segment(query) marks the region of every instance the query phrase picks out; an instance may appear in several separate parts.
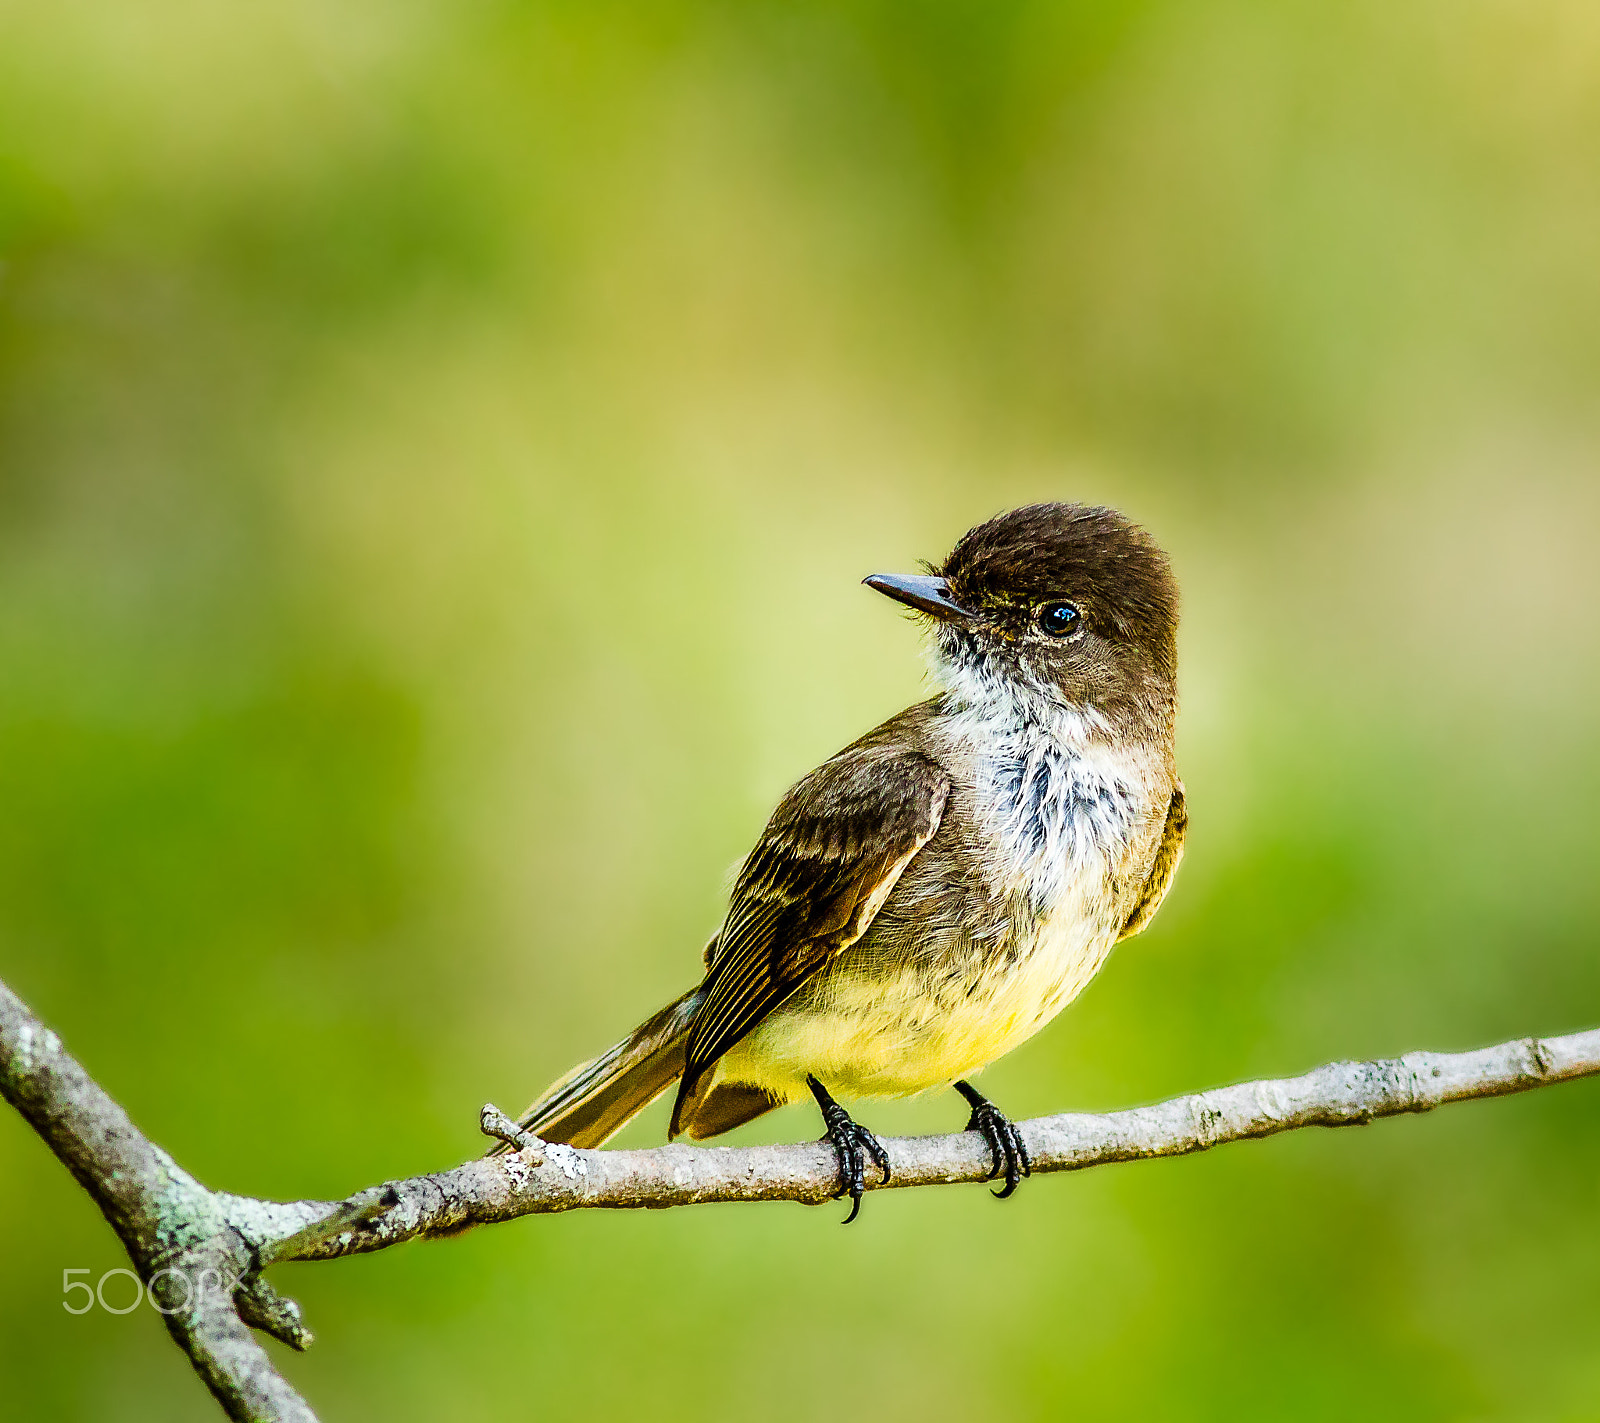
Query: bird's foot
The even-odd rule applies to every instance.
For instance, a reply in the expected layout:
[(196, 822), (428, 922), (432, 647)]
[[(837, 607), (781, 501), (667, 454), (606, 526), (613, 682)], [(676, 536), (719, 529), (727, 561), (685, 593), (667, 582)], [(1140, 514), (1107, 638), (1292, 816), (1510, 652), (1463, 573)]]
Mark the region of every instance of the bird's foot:
[(865, 1186), (865, 1160), (869, 1156), (881, 1171), (884, 1184), (890, 1180), (890, 1164), (883, 1146), (871, 1132), (857, 1124), (814, 1077), (808, 1077), (807, 1082), (824, 1118), (827, 1141), (832, 1145), (837, 1159), (840, 1178), (839, 1197), (848, 1193), (853, 1204), (844, 1224), (849, 1224), (858, 1215)]
[(958, 1081), (952, 1084), (973, 1108), (965, 1130), (981, 1132), (988, 1144), (994, 1162), (987, 1178), (992, 1180), (1004, 1173), (1004, 1189), (990, 1193), (1003, 1200), (1014, 1192), (1021, 1178), (1031, 1174), (1031, 1162), (1026, 1146), (1016, 1125), (991, 1102), (965, 1081)]

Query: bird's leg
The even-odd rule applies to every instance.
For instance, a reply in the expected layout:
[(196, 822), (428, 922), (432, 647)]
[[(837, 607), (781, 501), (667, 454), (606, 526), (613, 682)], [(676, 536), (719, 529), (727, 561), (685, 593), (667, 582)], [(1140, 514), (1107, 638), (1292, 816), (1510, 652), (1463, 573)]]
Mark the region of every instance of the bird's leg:
[(865, 1156), (869, 1156), (881, 1170), (884, 1184), (890, 1180), (890, 1164), (884, 1148), (873, 1134), (853, 1121), (816, 1078), (808, 1076), (807, 1083), (822, 1113), (826, 1129), (826, 1139), (832, 1145), (837, 1158), (841, 1184), (839, 1195), (848, 1194), (852, 1201), (852, 1208), (844, 1223), (849, 1224), (858, 1214), (865, 1185)]
[(953, 1086), (973, 1108), (965, 1130), (981, 1132), (989, 1146), (994, 1161), (988, 1179), (994, 1179), (1003, 1172), (1006, 1184), (1003, 1189), (992, 1193), (1000, 1200), (1010, 1196), (1018, 1185), (1020, 1178), (1031, 1174), (1031, 1162), (1026, 1146), (1016, 1125), (991, 1102), (965, 1081), (956, 1081)]

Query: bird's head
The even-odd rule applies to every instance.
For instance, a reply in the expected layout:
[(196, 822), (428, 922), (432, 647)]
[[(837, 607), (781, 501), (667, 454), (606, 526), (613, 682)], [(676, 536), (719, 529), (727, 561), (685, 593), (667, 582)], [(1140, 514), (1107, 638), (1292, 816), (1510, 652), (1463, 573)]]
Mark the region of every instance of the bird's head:
[(1134, 721), (1171, 728), (1176, 672), (1177, 589), (1166, 556), (1145, 531), (1112, 509), (1058, 503), (1027, 506), (1002, 514), (966, 532), (942, 564), (920, 575), (873, 575), (864, 582), (933, 621), (938, 671), (954, 697), (973, 702), (1007, 697), (1044, 714), (1061, 704), (1109, 727)]

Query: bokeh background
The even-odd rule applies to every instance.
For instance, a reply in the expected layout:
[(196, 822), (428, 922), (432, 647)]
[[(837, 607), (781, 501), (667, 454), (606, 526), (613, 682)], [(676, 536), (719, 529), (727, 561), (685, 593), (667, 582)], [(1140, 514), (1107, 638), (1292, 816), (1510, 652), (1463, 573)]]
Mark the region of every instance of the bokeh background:
[[(787, 783), (924, 688), (915, 631), (857, 580), (941, 554), (965, 527), (1015, 502), (1063, 497), (1116, 503), (1170, 547), (1185, 586), (1181, 752), (1193, 816), (1189, 857), (1163, 914), (1054, 1026), (983, 1079), (1013, 1114), (1110, 1107), (1340, 1057), (1454, 1047), (1599, 1023), (1600, 679), (1600, 10), (1583, 0), (1245, 1), (826, 0), (822, 3), (72, 2), (0, 8), (0, 969), (156, 1139), (208, 1183), (250, 1193), (325, 1196), (476, 1155), (478, 1104), (516, 1106), (689, 983), (733, 865)], [(825, 1417), (1558, 1419), (1600, 1419), (1600, 1083), (1032, 1184), (1002, 1207), (974, 1187), (874, 1197), (848, 1233), (838, 1210), (774, 1206), (544, 1219), (277, 1276), (305, 1305), (320, 1343), (283, 1367), (328, 1419)], [(0, 1113), (0, 1410), (11, 1419), (202, 1420), (218, 1415), (152, 1313), (65, 1315), (60, 1272), (124, 1264), (109, 1229), (20, 1121)], [(861, 1112), (887, 1132), (954, 1129), (963, 1109), (947, 1095)], [(815, 1115), (793, 1108), (751, 1134), (812, 1137)], [(659, 1105), (624, 1140), (660, 1139)]]

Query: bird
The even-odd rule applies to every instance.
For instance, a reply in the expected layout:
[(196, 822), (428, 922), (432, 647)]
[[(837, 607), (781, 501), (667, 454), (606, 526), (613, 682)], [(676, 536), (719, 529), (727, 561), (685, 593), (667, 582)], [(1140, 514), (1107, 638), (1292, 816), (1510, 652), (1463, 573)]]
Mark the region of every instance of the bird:
[(1183, 852), (1189, 815), (1175, 760), (1178, 590), (1167, 556), (1146, 530), (1111, 508), (1059, 502), (1010, 509), (967, 531), (942, 562), (913, 575), (873, 574), (863, 583), (909, 609), (927, 630), (935, 691), (830, 757), (786, 792), (735, 877), (724, 919), (704, 949), (702, 981), (611, 1047), (554, 1082), (520, 1117), (520, 1126), (546, 1141), (597, 1147), (676, 1083), (668, 1137), (711, 1138), (809, 1095), (820, 1109), (852, 1220), (859, 1214), (869, 1160), (887, 1183), (891, 1168), (885, 1148), (836, 1099), (900, 1097), (952, 1086), (971, 1108), (966, 1129), (983, 1134), (1004, 1199), (1033, 1165), (1016, 1124), (966, 1080), (1048, 1024), (1093, 979), (1116, 943), (1143, 930), (1168, 893)]

